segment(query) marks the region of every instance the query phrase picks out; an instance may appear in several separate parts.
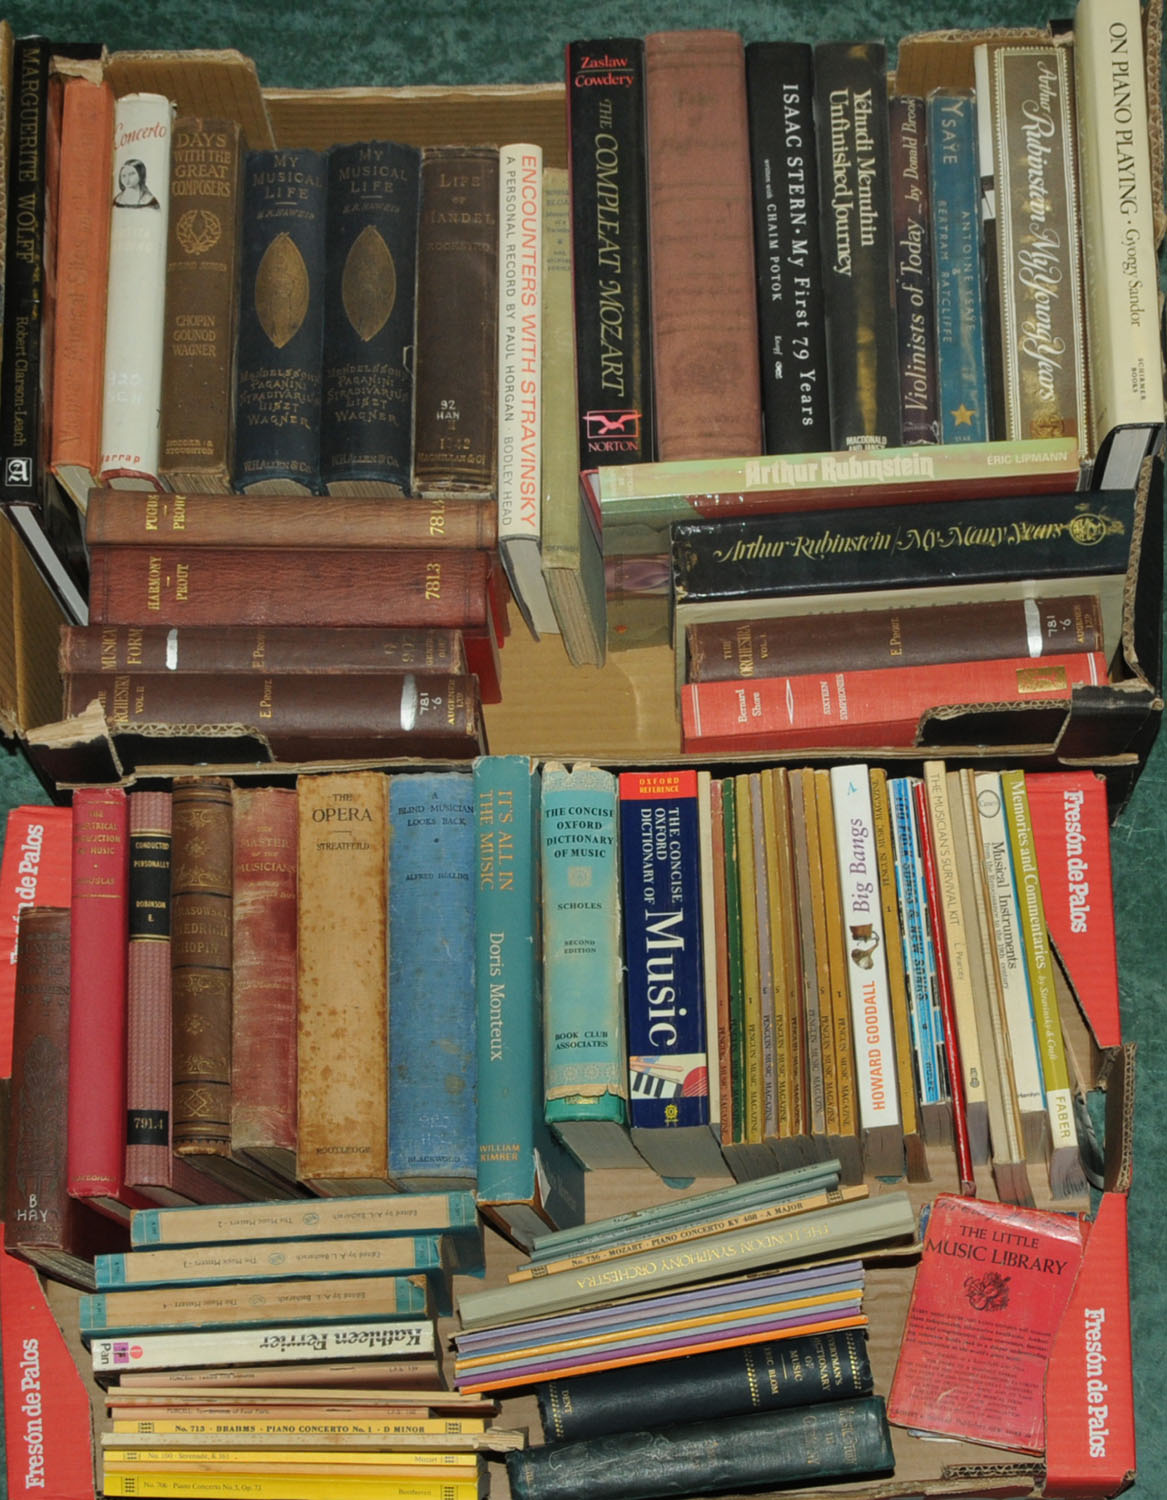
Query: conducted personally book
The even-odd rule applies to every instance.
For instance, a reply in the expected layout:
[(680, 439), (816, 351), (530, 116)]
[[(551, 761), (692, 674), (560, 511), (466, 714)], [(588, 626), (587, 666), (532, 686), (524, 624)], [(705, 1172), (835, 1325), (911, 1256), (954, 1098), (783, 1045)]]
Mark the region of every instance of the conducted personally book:
[(1045, 1381), (1050, 1354), (1082, 1260), (1086, 1230), (1077, 1216), (1025, 1209), (945, 1194), (935, 1200), (923, 1230), (923, 1246), (888, 1402), (889, 1421), (915, 1430), (1028, 1452), (1042, 1453), (1046, 1436)]
[(116, 1336), (94, 1336), (90, 1345), (93, 1373), (99, 1377), (118, 1374), (126, 1370), (156, 1370), (216, 1364), (231, 1359), (244, 1363), (273, 1363), (293, 1358), (310, 1362), (337, 1359), (375, 1359), (399, 1355), (410, 1357), (432, 1353), (435, 1347), (434, 1323), (430, 1318), (409, 1318), (359, 1323), (315, 1323), (306, 1315), (299, 1326), (284, 1328), (230, 1329), (208, 1332), (142, 1334), (127, 1338)]
[(442, 1231), (380, 1235), (345, 1235), (330, 1238), (293, 1240), (275, 1238), (152, 1249), (128, 1254), (108, 1254), (97, 1257), (94, 1268), (97, 1288), (106, 1290), (173, 1285), (202, 1286), (225, 1282), (262, 1282), (292, 1278), (324, 1278), (394, 1274), (439, 1274), (450, 1264), (449, 1248)]
[(879, 609), (772, 620), (711, 621), (690, 626), (686, 636), (686, 677), (689, 682), (740, 681), (818, 672), (867, 670), (980, 660), (999, 657), (1040, 657), (1103, 650), (1099, 602), (1094, 595), (1005, 599), (943, 605), (913, 605), (909, 596), (900, 604)]
[(929, 743), (929, 719), (984, 707), (1060, 703), (1068, 709), (1076, 687), (1104, 685), (1108, 681), (1105, 658), (1096, 651), (1040, 658), (1005, 658), (963, 663), (958, 678), (949, 664), (775, 676), (751, 682), (720, 681), (683, 684), (681, 691), (682, 741), (687, 751), (791, 750), (828, 746), (909, 746)]
[(723, 1176), (727, 1170), (710, 1117), (708, 1075), (717, 1039), (706, 1036), (701, 876), (698, 819), (698, 775), (692, 769), (672, 772), (621, 772), (618, 784), (630, 1119), (631, 1139), (648, 1163), (664, 1177)]
[(1157, 291), (1158, 280), (1141, 7), (1137, 0), (1077, 0), (1073, 30), (1087, 336), (1090, 359), (1091, 436), (1094, 486), (1135, 483), (1144, 456), (1161, 445), (1164, 425), (1164, 387)]
[(545, 1442), (575, 1441), (604, 1434), (851, 1398), (868, 1394), (873, 1387), (864, 1331), (848, 1330), (801, 1336), (576, 1377), (555, 1378), (535, 1389)]
[(665, 461), (763, 452), (745, 60), (741, 35), (731, 30), (674, 30), (654, 32), (645, 37), (645, 82), (652, 332), (658, 456)]
[(540, 772), (526, 756), (483, 756), (474, 762), (474, 778), (477, 851), (475, 893), (475, 966), (477, 1061), (477, 1203), (483, 1216), (519, 1244), (529, 1249), (537, 1233), (583, 1221), (583, 1169), (546, 1126), (543, 1105), (543, 1031), (539, 832)]
[(172, 102), (160, 94), (122, 95), (115, 107), (108, 292), (106, 308), (105, 371), (98, 481), (111, 487), (156, 488), (159, 482), (161, 408), (172, 131), (175, 109)]
[(388, 1168), (390, 1179), (402, 1189), (425, 1192), (474, 1188), (477, 1163), (476, 1106), (477, 1053), (475, 976), (474, 881), (476, 854), (473, 774), (467, 769), (392, 775), (389, 786), (388, 997), (389, 1098), (388, 1103)]
[(381, 758), (399, 756), (469, 758), (485, 748), (477, 679), (468, 674), (399, 672), (337, 675), (329, 680), (327, 693), (322, 692), (320, 677), (252, 672), (229, 675), (71, 673), (65, 680), (63, 712), (67, 718), (97, 700), (114, 735), (129, 735), (145, 726), (163, 725), (197, 737), (201, 726), (238, 726), (261, 740), (276, 759), (292, 762), (333, 758)]
[(473, 1195), (464, 1191), (432, 1194), (389, 1194), (330, 1198), (292, 1202), (263, 1202), (153, 1210), (136, 1213), (131, 1225), (131, 1242), (138, 1249), (200, 1245), (223, 1245), (262, 1240), (314, 1240), (348, 1236), (413, 1235), (432, 1232), (474, 1232), (476, 1220)]
[(78, 76), (66, 80), (62, 110), (55, 309), (49, 463), (58, 481), (83, 513), (98, 471), (103, 390), (106, 305), (110, 229), (114, 99), (110, 85)]
[(615, 463), (635, 463), (655, 458), (655, 415), (648, 250), (648, 195), (646, 172), (644, 41), (639, 37), (572, 40), (564, 49), (570, 168), (576, 388), (578, 395), (578, 455), (585, 471)]
[(845, 1479), (892, 1472), (895, 1461), (882, 1397), (870, 1396), (856, 1400), (706, 1420), (536, 1447), (507, 1456), (507, 1471), (514, 1500), (575, 1500), (582, 1492), (596, 1500), (644, 1500), (685, 1490), (703, 1492), (838, 1478)]
[(885, 47), (882, 42), (821, 42), (814, 48), (814, 84), (831, 420), (831, 446), (837, 450), (868, 450), (901, 445), (900, 389), (893, 268), (893, 237)]
[(542, 771), (541, 833), (544, 1017), (544, 1083), (547, 1121), (583, 1166), (644, 1166), (628, 1134), (628, 1067), (624, 1026), (618, 856), (617, 781), (611, 772), (584, 764), (569, 767), (550, 761)]
[(244, 492), (312, 494), (321, 492), (320, 463), (321, 382), (324, 324), (327, 157), (303, 147), (295, 150), (251, 150), (245, 155), (236, 386), (234, 486)]
[(751, 42), (745, 49), (753, 207), (753, 224), (765, 448), (771, 455), (815, 452), (830, 447), (830, 416), (816, 147), (812, 46), (801, 42)]
[(240, 126), (232, 119), (182, 116), (175, 123), (172, 141), (172, 182), (166, 268), (166, 295), (161, 406), (160, 479), (173, 491), (220, 491), (228, 489), (233, 468), (233, 396), (239, 292), (240, 223), (242, 200), (242, 146)]
[(934, 279), (933, 275), (926, 104), (921, 97), (896, 93), (889, 101), (889, 145), (891, 166), (894, 275), (899, 353), (901, 428), (904, 445), (933, 444), (939, 441), (939, 399), (936, 364)]
[(496, 147), (426, 146), (421, 151), (416, 303), (417, 346), (415, 356), (411, 494), (430, 498), (460, 495), (475, 499), (493, 522), (497, 518), (497, 476), (498, 154)]

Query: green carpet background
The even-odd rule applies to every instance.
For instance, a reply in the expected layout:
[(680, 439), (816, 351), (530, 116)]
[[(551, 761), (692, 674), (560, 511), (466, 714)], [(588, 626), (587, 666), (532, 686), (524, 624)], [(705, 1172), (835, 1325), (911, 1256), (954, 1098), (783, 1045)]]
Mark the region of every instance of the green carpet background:
[[(588, 8), (547, 0), (532, 9), (485, 0), (409, 5), (393, 0), (330, 0), (326, 5), (297, 7), (266, 0), (156, 0), (153, 5), (15, 0), (3, 7), (16, 35), (37, 31), (64, 39), (102, 38), (111, 51), (127, 48), (236, 48), (254, 59), (264, 85), (300, 87), (537, 82), (561, 79), (563, 43), (575, 36), (636, 35), (656, 29), (722, 27), (738, 29), (746, 40), (793, 38), (807, 41), (883, 36), (891, 49), (908, 32), (933, 28), (1031, 25), (1071, 14), (1071, 3), (1048, 10), (1040, 0), (956, 0), (938, 10), (918, 0), (843, 0), (813, 8), (783, 0), (741, 0), (735, 5), (699, 0), (680, 6), (640, 0), (597, 0)], [(1130, 1494), (1138, 1500), (1162, 1500), (1167, 1494), (1167, 1436), (1163, 1421), (1163, 1363), (1167, 1353), (1167, 1259), (1162, 1236), (1167, 1204), (1167, 1099), (1157, 1092), (1167, 1081), (1167, 901), (1167, 741), (1161, 736), (1146, 770), (1112, 834), (1124, 1036), (1138, 1045), (1135, 1178), (1131, 1199), (1131, 1258), (1139, 1475)], [(19, 756), (0, 753), (0, 812), (22, 801), (46, 801), (43, 791)]]

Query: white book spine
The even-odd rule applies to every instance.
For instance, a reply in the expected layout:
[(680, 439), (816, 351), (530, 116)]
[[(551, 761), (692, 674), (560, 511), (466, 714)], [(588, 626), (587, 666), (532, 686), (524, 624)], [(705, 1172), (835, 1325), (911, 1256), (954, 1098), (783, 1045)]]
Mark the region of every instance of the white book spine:
[(833, 767), (830, 772), (836, 834), (836, 850), (848, 959), (847, 970), (856, 1060), (860, 1123), (864, 1130), (901, 1125), (897, 1085), (897, 1070), (874, 834), (874, 823), (867, 767), (858, 763)]
[(270, 1327), (171, 1334), (136, 1334), (132, 1336), (103, 1336), (92, 1339), (90, 1349), (93, 1372), (100, 1374), (139, 1369), (166, 1369), (241, 1363), (256, 1364), (295, 1361), (325, 1361), (368, 1357), (427, 1356), (435, 1351), (434, 1327), (430, 1318), (352, 1323), (314, 1324), (281, 1328)]
[(157, 488), (158, 484), (171, 138), (174, 106), (162, 95), (132, 94), (117, 100), (115, 112), (111, 226), (105, 350), (105, 375), (99, 465), (102, 482)]

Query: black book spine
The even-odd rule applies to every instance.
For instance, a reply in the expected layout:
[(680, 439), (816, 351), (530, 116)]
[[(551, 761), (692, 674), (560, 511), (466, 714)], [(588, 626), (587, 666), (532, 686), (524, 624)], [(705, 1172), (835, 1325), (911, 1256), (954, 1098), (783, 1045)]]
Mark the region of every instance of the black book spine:
[(865, 1335), (857, 1329), (720, 1350), (643, 1365), (620, 1367), (594, 1374), (552, 1380), (535, 1390), (546, 1441), (575, 1441), (604, 1434), (817, 1403), (869, 1394), (873, 1385)]
[(765, 448), (771, 455), (829, 450), (831, 439), (814, 110), (813, 51), (808, 43), (754, 42), (745, 48)]
[(506, 1454), (507, 1469), (514, 1500), (649, 1500), (658, 1496), (730, 1491), (746, 1486), (763, 1487), (806, 1480), (851, 1479), (891, 1472), (894, 1460), (883, 1398), (871, 1397), (606, 1435), (572, 1443), (554, 1443)]
[(674, 596), (678, 604), (855, 590), (1125, 573), (1129, 558), (1135, 510), (1134, 491), (1101, 491), (1086, 495), (1076, 492), (1012, 497), (1004, 505), (997, 499), (968, 499), (748, 518), (744, 520), (678, 524), (673, 527)]
[(889, 102), (892, 203), (901, 408), (902, 441), (905, 445), (938, 443), (939, 427), (935, 320), (925, 104), (919, 97), (896, 95)]
[(566, 47), (566, 67), (580, 460), (582, 468), (650, 461), (656, 456), (650, 313), (643, 42), (638, 37), (572, 41)]
[(323, 317), (326, 158), (313, 150), (257, 150), (247, 153), (245, 171), (237, 373), (235, 481), (237, 488), (319, 493), (321, 489), (319, 448)]
[(879, 42), (851, 43), (818, 43), (814, 53), (815, 96), (833, 448), (837, 450), (878, 448), (901, 445), (898, 354), (895, 314), (885, 47)]
[(321, 478), (332, 493), (363, 493), (371, 485), (384, 492), (406, 493), (411, 471), (415, 284), (419, 209), (420, 153), (416, 147), (381, 140), (334, 147), (328, 154), (321, 443)]

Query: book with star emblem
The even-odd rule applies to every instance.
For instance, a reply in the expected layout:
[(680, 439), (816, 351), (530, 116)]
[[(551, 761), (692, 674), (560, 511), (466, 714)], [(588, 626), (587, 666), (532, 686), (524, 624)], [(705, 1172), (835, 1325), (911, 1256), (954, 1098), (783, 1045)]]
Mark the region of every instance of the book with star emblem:
[(160, 479), (173, 491), (221, 493), (230, 487), (233, 442), (232, 399), (238, 295), (239, 220), (241, 204), (241, 130), (234, 120), (185, 117), (175, 123), (172, 148), (172, 190), (168, 233), (161, 425)]
[(888, 1403), (889, 1422), (912, 1430), (1039, 1454), (1045, 1447), (1045, 1381), (1050, 1354), (1082, 1260), (1086, 1228), (1077, 1216), (943, 1194), (937, 1197), (923, 1228), (921, 1254)]

